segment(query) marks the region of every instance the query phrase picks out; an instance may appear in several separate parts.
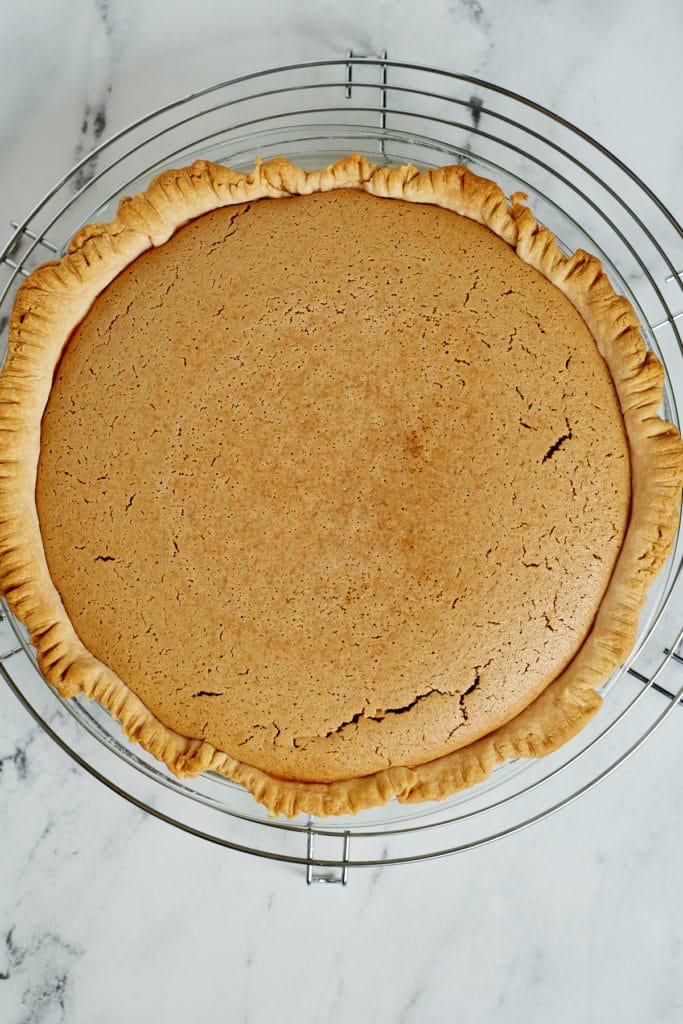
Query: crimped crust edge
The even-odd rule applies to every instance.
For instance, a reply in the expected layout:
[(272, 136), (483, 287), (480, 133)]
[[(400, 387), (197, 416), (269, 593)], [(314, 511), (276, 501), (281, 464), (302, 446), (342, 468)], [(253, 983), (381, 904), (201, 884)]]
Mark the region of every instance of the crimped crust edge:
[[(10, 349), (0, 381), (0, 584), (14, 613), (27, 625), (44, 676), (66, 697), (81, 693), (102, 703), (121, 724), (126, 735), (182, 777), (213, 770), (239, 782), (274, 815), (293, 816), (303, 812), (319, 816), (353, 813), (397, 799), (401, 802), (437, 800), (485, 779), (496, 764), (513, 757), (536, 757), (552, 752), (577, 733), (597, 711), (602, 701), (595, 691), (624, 660), (633, 644), (647, 590), (673, 546), (678, 522), (678, 501), (683, 474), (683, 446), (676, 428), (659, 417), (664, 370), (647, 348), (628, 300), (615, 293), (596, 257), (580, 251), (566, 258), (551, 234), (515, 196), (509, 205), (499, 186), (461, 167), (447, 167), (419, 172), (415, 167), (379, 167), (355, 154), (322, 169), (306, 172), (280, 157), (260, 164), (248, 175), (200, 160), (187, 168), (162, 172), (141, 195), (121, 200), (114, 222), (87, 225), (75, 235), (64, 258), (38, 268), (19, 289), (10, 323)], [(99, 662), (80, 642), (50, 576), (42, 545), (35, 501), (41, 418), (49, 395), (54, 369), (71, 334), (99, 294), (127, 266), (148, 249), (163, 244), (181, 226), (212, 209), (259, 199), (309, 194), (344, 187), (361, 189), (373, 195), (439, 205), (473, 219), (494, 231), (565, 294), (584, 319), (613, 378), (623, 414), (631, 455), (632, 503), (625, 541), (592, 629), (571, 663), (545, 691), (514, 719), (466, 747), (415, 768), (393, 767), (365, 777), (329, 783), (290, 782), (238, 761), (204, 741), (184, 737), (163, 725), (113, 671)]]

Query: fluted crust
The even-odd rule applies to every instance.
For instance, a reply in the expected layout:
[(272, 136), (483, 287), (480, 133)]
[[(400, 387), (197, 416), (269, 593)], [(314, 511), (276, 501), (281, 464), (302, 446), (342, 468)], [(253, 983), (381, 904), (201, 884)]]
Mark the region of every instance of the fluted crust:
[[(615, 293), (596, 258), (581, 251), (565, 258), (553, 237), (517, 199), (509, 205), (499, 187), (459, 166), (419, 172), (413, 167), (378, 167), (355, 155), (322, 169), (307, 172), (280, 158), (258, 165), (248, 176), (204, 161), (159, 175), (142, 195), (122, 200), (113, 223), (87, 225), (75, 235), (64, 258), (36, 269), (19, 290), (11, 319), (9, 355), (0, 382), (0, 584), (15, 614), (27, 625), (44, 675), (65, 697), (83, 693), (101, 702), (121, 724), (126, 735), (183, 777), (214, 770), (239, 782), (273, 814), (294, 815), (303, 812), (322, 816), (356, 812), (396, 798), (402, 802), (436, 800), (485, 779), (495, 765), (510, 757), (543, 756), (577, 734), (602, 703), (595, 690), (622, 662), (632, 646), (646, 592), (674, 544), (683, 471), (683, 448), (677, 429), (660, 418), (663, 372), (655, 356), (647, 350), (631, 305)], [(466, 747), (418, 767), (393, 767), (369, 776), (330, 783), (286, 782), (238, 761), (204, 741), (183, 737), (164, 726), (114, 672), (94, 658), (79, 640), (48, 572), (35, 503), (41, 417), (50, 391), (54, 369), (72, 332), (107, 285), (142, 253), (165, 242), (182, 224), (218, 207), (258, 200), (321, 192), (352, 187), (377, 196), (438, 205), (485, 224), (564, 293), (582, 316), (612, 374), (625, 422), (631, 457), (632, 504), (627, 534), (592, 630), (571, 663), (545, 691), (514, 719)]]

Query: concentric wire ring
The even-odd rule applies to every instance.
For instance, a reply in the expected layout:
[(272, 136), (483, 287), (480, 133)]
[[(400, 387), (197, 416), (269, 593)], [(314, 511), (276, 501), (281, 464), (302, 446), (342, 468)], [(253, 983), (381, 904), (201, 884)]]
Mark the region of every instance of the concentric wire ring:
[[(93, 219), (111, 219), (120, 196), (142, 188), (158, 170), (202, 157), (246, 168), (256, 156), (286, 155), (304, 166), (315, 166), (357, 149), (377, 162), (412, 162), (420, 166), (466, 161), (475, 171), (496, 178), (507, 192), (525, 191), (538, 218), (549, 226), (567, 251), (580, 246), (601, 256), (615, 285), (629, 296), (640, 315), (648, 343), (656, 349), (667, 370), (666, 414), (678, 424), (678, 403), (683, 397), (683, 348), (677, 322), (683, 303), (683, 234), (672, 213), (630, 169), (587, 134), (531, 100), (479, 79), (381, 57), (319, 61), (285, 66), (219, 83), (159, 108), (108, 139), (64, 175), (21, 222), (0, 255), (0, 324), (6, 325), (14, 293), (23, 276), (50, 251), (60, 252), (78, 226)], [(672, 558), (653, 591), (632, 657), (606, 686), (603, 710), (577, 738), (543, 761), (516, 762), (497, 769), (489, 781), (439, 804), (407, 808), (395, 805), (341, 820), (270, 820), (237, 785), (212, 776), (180, 781), (126, 741), (104, 710), (80, 698), (66, 703), (41, 678), (22, 629), (5, 606), (0, 633), (0, 673), (36, 721), (85, 769), (135, 805), (192, 834), (236, 850), (338, 873), (331, 880), (345, 880), (349, 867), (411, 862), (473, 849), (524, 828), (576, 799), (626, 760), (659, 726), (683, 695), (680, 667), (683, 544), (679, 538)]]

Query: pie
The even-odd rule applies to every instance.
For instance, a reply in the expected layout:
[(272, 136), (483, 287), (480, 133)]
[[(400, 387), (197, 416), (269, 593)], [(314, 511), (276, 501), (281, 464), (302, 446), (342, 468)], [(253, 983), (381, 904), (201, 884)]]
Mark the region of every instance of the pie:
[(508, 202), (497, 185), (462, 168), (380, 167), (356, 155), (308, 173), (279, 158), (244, 174), (204, 162), (160, 174), (143, 194), (122, 200), (115, 221), (81, 228), (63, 258), (36, 270), (18, 292), (10, 327), (10, 349), (0, 384), (0, 583), (14, 612), (27, 625), (44, 675), (65, 697), (81, 693), (104, 704), (129, 736), (183, 777), (212, 770), (238, 781), (273, 814), (342, 814), (385, 803), (435, 800), (482, 780), (504, 759), (545, 755), (575, 735), (600, 707), (598, 689), (629, 654), (647, 591), (674, 543), (683, 470), (683, 448), (676, 428), (660, 418), (663, 369), (645, 345), (631, 305), (613, 291), (597, 259), (580, 251), (567, 258), (517, 194)]

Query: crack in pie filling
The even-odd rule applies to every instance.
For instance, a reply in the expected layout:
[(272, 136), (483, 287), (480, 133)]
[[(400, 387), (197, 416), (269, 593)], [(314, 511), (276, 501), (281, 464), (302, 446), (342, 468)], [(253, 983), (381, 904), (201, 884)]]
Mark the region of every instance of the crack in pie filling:
[(567, 259), (516, 194), (508, 204), (498, 186), (458, 166), (430, 171), (377, 167), (356, 156), (308, 173), (279, 158), (245, 175), (205, 162), (158, 176), (144, 194), (122, 201), (116, 221), (83, 227), (61, 261), (39, 268), (19, 290), (10, 328), (10, 351), (0, 384), (2, 476), (0, 480), (0, 581), (15, 612), (28, 626), (45, 676), (66, 696), (82, 692), (106, 706), (128, 734), (182, 776), (214, 770), (237, 780), (273, 813), (340, 814), (387, 802), (438, 799), (483, 779), (502, 759), (547, 754), (575, 734), (600, 707), (596, 690), (629, 653), (646, 592), (674, 542), (683, 465), (681, 441), (675, 428), (659, 418), (663, 370), (645, 346), (629, 302), (615, 294), (595, 258), (581, 252)]

